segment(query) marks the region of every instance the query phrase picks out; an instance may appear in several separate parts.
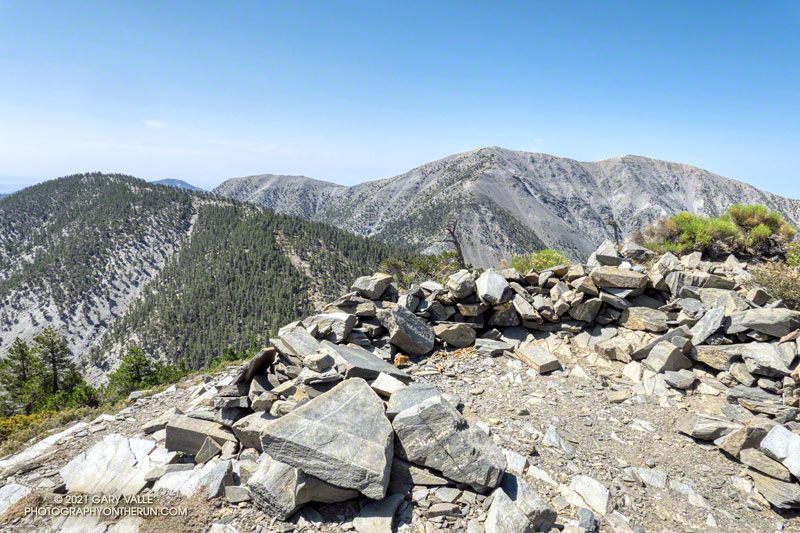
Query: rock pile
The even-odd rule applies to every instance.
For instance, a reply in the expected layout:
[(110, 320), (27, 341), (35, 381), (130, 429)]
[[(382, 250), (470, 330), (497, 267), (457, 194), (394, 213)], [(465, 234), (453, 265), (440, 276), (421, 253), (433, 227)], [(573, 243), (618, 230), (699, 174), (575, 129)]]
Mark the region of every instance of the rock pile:
[[(391, 531), (392, 519), (421, 488), (437, 497), (423, 512), (442, 529), (495, 532), (551, 531), (557, 514), (524, 478), (525, 458), (498, 446), (485, 425), (464, 415), (461, 400), (415, 379), (426, 373), (403, 371), (436, 351), (466, 350), (483, 358), (510, 357), (531, 368), (535, 375), (561, 371), (568, 360), (547, 343), (554, 337), (572, 353), (582, 354), (615, 378), (606, 393), (613, 403), (657, 401), (666, 406), (677, 396), (698, 393), (728, 398), (719, 416), (699, 412), (679, 421), (675, 429), (699, 441), (709, 441), (751, 473), (750, 499), (765, 501), (780, 510), (800, 506), (800, 423), (795, 421), (800, 400), (800, 386), (796, 381), (800, 313), (786, 309), (765, 291), (751, 285), (747, 266), (731, 256), (723, 263), (706, 262), (696, 253), (679, 258), (669, 252), (656, 260), (649, 251), (627, 243), (620, 251), (607, 241), (584, 264), (520, 273), (513, 269), (460, 270), (441, 284), (431, 280), (402, 292), (387, 274), (360, 277), (350, 292), (327, 306), (322, 313), (282, 327), (270, 346), (225, 378), (196, 387), (189, 409), (171, 409), (142, 429), (155, 440), (109, 436), (61, 469), (67, 490), (135, 493), (146, 487), (190, 495), (200, 490), (233, 503), (250, 501), (270, 515), (286, 520), (309, 502), (339, 503), (362, 496), (371, 499), (352, 523), (358, 532)], [(633, 531), (614, 509), (607, 489), (596, 480), (579, 474), (562, 490), (565, 501), (582, 509), (565, 530), (575, 533), (596, 531), (598, 514), (613, 531)], [(636, 468), (628, 474), (648, 485), (665, 486), (667, 479), (654, 469)], [(543, 437), (543, 445), (563, 449), (568, 458), (572, 447), (553, 427)], [(472, 519), (480, 507), (482, 524)]]

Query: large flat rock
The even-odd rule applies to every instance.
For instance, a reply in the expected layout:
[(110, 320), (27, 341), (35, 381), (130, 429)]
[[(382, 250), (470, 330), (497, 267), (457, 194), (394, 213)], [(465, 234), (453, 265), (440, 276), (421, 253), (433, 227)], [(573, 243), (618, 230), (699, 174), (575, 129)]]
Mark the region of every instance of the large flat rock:
[(357, 345), (339, 345), (324, 340), (321, 344), (321, 349), (333, 358), (339, 371), (347, 378), (361, 378), (369, 380), (375, 379), (382, 373), (386, 374), (405, 382), (412, 380), (410, 376), (401, 370), (385, 361), (371, 352)]
[(379, 499), (384, 497), (388, 486), (393, 448), (393, 434), (391, 425), (385, 415), (382, 401), (363, 379), (353, 378), (344, 381), (328, 391), (265, 427), (261, 435), (262, 450), (276, 460), (286, 463), (337, 487), (354, 489), (371, 498)]

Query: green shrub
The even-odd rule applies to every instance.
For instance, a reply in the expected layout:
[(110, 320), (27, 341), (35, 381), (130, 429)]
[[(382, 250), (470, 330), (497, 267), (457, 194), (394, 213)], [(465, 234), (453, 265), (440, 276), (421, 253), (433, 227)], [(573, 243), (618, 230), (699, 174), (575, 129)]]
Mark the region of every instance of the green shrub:
[(800, 241), (795, 241), (790, 243), (787, 247), (787, 251), (786, 260), (787, 264), (794, 267), (800, 267)]
[(762, 205), (750, 205), (734, 204), (721, 216), (711, 218), (687, 212), (682, 212), (667, 218), (663, 218), (649, 225), (641, 231), (641, 239), (639, 243), (661, 253), (668, 251), (679, 254), (694, 251), (700, 251), (710, 255), (721, 255), (731, 253), (754, 256), (780, 254), (796, 233), (796, 229), (787, 222), (780, 213), (775, 212)]
[(560, 251), (548, 249), (538, 251), (526, 256), (515, 256), (511, 262), (511, 266), (521, 273), (525, 273), (532, 269), (538, 271), (559, 265), (570, 265), (569, 259)]
[(748, 246), (756, 246), (766, 242), (774, 232), (771, 228), (764, 224), (759, 224), (750, 230), (748, 238)]

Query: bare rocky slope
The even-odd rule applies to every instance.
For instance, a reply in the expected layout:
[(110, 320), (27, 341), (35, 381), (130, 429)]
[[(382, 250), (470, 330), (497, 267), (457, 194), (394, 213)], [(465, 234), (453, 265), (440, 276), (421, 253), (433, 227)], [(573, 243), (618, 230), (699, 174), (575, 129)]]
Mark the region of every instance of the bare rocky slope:
[(544, 247), (563, 250), (574, 259), (584, 259), (601, 241), (614, 235), (607, 219), (614, 217), (625, 236), (661, 216), (683, 211), (718, 216), (734, 203), (761, 203), (781, 213), (794, 223), (800, 225), (800, 201), (784, 198), (696, 167), (635, 156), (625, 156), (597, 162), (582, 162), (548, 155), (488, 147), (446, 157), (391, 178), (346, 187), (301, 176), (260, 175), (227, 180), (213, 191), (222, 196), (254, 203), (305, 218), (327, 222), (358, 234), (426, 250), (440, 237), (450, 216), (457, 218), (466, 258), (477, 267), (495, 266), (500, 259)]
[[(319, 313), (285, 325), (253, 359), (210, 376), (196, 376), (156, 394), (142, 390), (131, 394), (132, 405), (117, 413), (90, 417), (0, 460), (0, 531), (255, 533), (305, 531), (376, 533), (550, 533), (739, 532), (800, 531), (800, 384), (797, 376), (800, 316), (753, 283), (748, 267), (731, 256), (724, 263), (704, 261), (700, 254), (655, 256), (631, 244), (619, 251), (605, 242), (589, 263), (521, 273), (513, 269), (455, 272), (442, 284), (432, 280), (404, 290), (385, 274), (358, 277), (351, 289)], [(112, 497), (139, 497), (131, 506)]]

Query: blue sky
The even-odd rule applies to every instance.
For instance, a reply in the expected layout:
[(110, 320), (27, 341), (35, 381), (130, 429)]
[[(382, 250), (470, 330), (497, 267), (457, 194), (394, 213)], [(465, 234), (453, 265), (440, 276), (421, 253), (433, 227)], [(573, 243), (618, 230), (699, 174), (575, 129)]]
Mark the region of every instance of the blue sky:
[(7, 0), (0, 2), (0, 193), (43, 179), (90, 170), (126, 172), (146, 179), (178, 178), (209, 188), (230, 177), (261, 173), (301, 174), (346, 184), (392, 176), (447, 155), (491, 144), (591, 161), (630, 153), (691, 164), (791, 197), (800, 198), (800, 3), (796, 2), (264, 2), (39, 2)]

